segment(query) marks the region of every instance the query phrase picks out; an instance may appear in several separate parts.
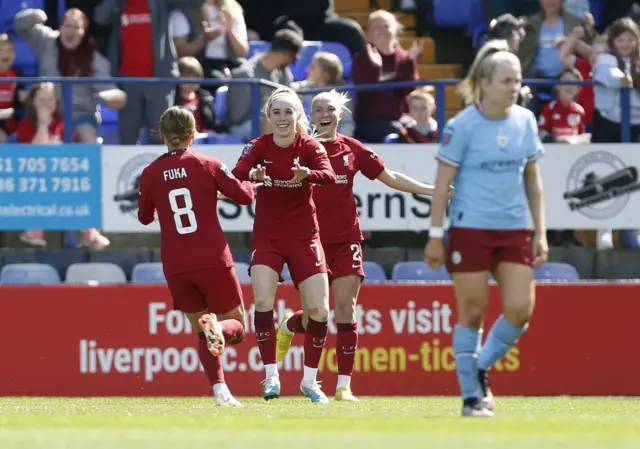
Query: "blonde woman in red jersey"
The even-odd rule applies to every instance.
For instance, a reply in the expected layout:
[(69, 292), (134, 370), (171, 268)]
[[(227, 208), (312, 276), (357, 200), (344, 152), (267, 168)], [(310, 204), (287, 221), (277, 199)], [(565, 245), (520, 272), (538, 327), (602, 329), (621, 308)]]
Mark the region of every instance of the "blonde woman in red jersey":
[[(338, 378), (335, 400), (358, 402), (351, 390), (351, 376), (353, 371), (358, 338), (356, 316), (356, 304), (361, 283), (365, 275), (362, 265), (362, 237), (353, 189), (354, 176), (359, 172), (371, 180), (377, 179), (395, 190), (422, 195), (432, 195), (433, 187), (415, 180), (403, 174), (386, 168), (383, 160), (359, 141), (336, 133), (344, 106), (348, 101), (348, 97), (333, 90), (317, 95), (312, 102), (312, 121), (318, 131), (318, 139), (322, 141), (336, 175), (336, 182), (313, 188), (313, 199), (317, 209), (321, 240), (324, 249), (335, 300), (335, 317), (338, 331), (337, 338)], [(296, 333), (305, 333), (309, 327), (303, 322), (303, 310), (283, 317), (278, 332), (278, 361), (284, 360)]]
[(233, 172), (237, 179), (264, 183), (256, 200), (256, 209), (252, 241), (252, 256), (250, 268), (255, 307), (254, 324), (258, 345), (266, 373), (263, 396), (267, 400), (280, 397), (280, 383), (276, 361), (276, 328), (274, 318), (275, 295), (283, 265), (287, 262), (294, 282), (301, 292), (302, 302), (308, 321), (305, 343), (304, 375), (300, 387), (301, 392), (315, 403), (328, 403), (327, 398), (317, 381), (317, 369), (326, 337), (329, 312), (329, 288), (326, 263), (318, 232), (319, 228), (312, 196), (312, 183), (317, 185), (334, 183), (336, 178), (324, 148), (319, 142), (308, 135), (308, 123), (299, 97), (290, 89), (282, 88), (275, 91), (265, 104), (264, 112), (274, 132), (251, 141), (245, 148)]

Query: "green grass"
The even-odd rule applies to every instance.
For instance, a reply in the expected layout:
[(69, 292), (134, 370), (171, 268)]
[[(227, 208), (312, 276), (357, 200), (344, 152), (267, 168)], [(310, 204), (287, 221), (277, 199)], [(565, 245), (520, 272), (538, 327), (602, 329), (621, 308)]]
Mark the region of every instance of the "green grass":
[(640, 447), (640, 398), (500, 398), (494, 419), (463, 419), (459, 417), (459, 400), (454, 398), (362, 398), (361, 404), (333, 403), (327, 406), (313, 405), (303, 398), (285, 398), (267, 403), (259, 399), (243, 398), (244, 408), (215, 408), (211, 398), (0, 398), (0, 449), (60, 448), (169, 449), (318, 449), (349, 448), (379, 449), (441, 448), (446, 449), (483, 447), (517, 449), (623, 449)]

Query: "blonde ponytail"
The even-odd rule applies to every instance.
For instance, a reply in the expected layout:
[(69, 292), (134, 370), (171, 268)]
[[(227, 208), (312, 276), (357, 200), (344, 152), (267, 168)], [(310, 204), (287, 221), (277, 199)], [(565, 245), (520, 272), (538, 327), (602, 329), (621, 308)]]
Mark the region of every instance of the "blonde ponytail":
[(458, 91), (462, 96), (466, 104), (470, 104), (480, 100), (481, 95), (480, 88), (480, 80), (492, 77), (497, 65), (504, 62), (516, 62), (519, 66), (519, 61), (516, 55), (510, 52), (508, 44), (506, 40), (491, 40), (484, 45), (478, 52), (470, 69), (467, 75), (458, 87)]

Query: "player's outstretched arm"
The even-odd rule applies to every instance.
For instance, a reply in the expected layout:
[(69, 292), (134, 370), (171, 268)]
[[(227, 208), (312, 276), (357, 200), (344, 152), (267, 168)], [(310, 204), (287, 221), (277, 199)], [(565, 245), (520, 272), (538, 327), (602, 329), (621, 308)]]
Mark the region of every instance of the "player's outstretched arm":
[(153, 222), (155, 218), (155, 206), (149, 192), (149, 175), (147, 169), (145, 168), (142, 173), (140, 180), (140, 188), (138, 200), (138, 219), (142, 225), (147, 225)]
[(377, 179), (389, 187), (396, 190), (409, 193), (432, 196), (434, 193), (434, 186), (423, 183), (412, 178), (400, 172), (393, 171), (386, 168), (380, 173)]
[(330, 184), (335, 183), (336, 175), (332, 167), (326, 151), (322, 144), (317, 143), (317, 147), (308, 149), (311, 153), (311, 165), (308, 177), (307, 178), (310, 183), (317, 184)]
[(252, 203), (254, 198), (254, 187), (252, 183), (238, 180), (224, 164), (217, 163), (212, 165), (212, 170), (219, 190), (225, 197), (243, 205), (248, 205)]
[(251, 141), (245, 146), (239, 159), (235, 167), (232, 171), (233, 176), (234, 176), (241, 181), (250, 181), (250, 174), (253, 168), (255, 168), (258, 163), (261, 162), (259, 154), (260, 153), (259, 142), (255, 142)]

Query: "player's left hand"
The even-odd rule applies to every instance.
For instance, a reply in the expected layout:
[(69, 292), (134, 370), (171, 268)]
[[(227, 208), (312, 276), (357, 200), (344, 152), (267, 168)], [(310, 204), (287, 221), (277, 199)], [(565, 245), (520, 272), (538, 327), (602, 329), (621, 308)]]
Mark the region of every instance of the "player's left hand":
[(294, 175), (294, 176), (291, 181), (298, 182), (302, 181), (308, 177), (310, 173), (310, 169), (307, 167), (300, 166), (300, 164), (296, 163), (294, 167), (293, 166), (291, 170), (293, 171)]
[(545, 234), (535, 234), (532, 240), (532, 249), (534, 257), (533, 264), (534, 268), (538, 268), (542, 266), (547, 262), (548, 258), (549, 251), (547, 239)]

